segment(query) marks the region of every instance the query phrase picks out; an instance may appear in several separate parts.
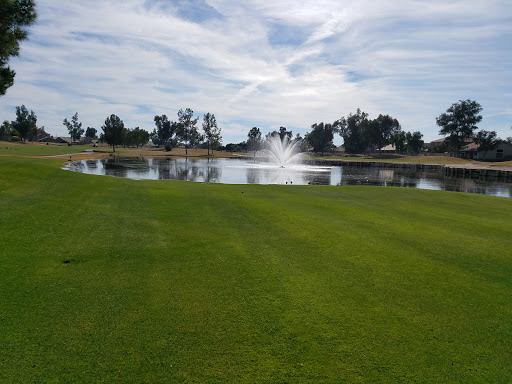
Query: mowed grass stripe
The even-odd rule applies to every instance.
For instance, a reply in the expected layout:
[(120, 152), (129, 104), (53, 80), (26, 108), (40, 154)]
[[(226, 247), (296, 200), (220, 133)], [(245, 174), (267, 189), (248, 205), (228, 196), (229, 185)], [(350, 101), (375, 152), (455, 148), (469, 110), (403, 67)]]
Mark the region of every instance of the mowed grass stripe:
[(508, 382), (512, 376), (509, 368), (511, 332), (512, 263), (510, 253), (512, 204), (509, 199), (453, 193), (372, 187), (295, 187), (207, 184), (159, 181), (138, 181), (82, 175), (60, 170), (55, 160), (0, 159), (0, 244), (5, 244), (0, 254), (0, 328), (1, 380), (11, 382), (344, 382)]

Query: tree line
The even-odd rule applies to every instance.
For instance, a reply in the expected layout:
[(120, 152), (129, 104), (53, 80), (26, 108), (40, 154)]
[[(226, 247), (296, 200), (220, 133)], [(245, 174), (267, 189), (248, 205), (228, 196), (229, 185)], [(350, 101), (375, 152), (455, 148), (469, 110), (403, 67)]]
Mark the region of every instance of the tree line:
[[(374, 119), (369, 119), (366, 113), (357, 108), (357, 111), (330, 123), (321, 122), (312, 124), (309, 132), (305, 134), (303, 148), (310, 149), (316, 153), (323, 153), (330, 150), (334, 147), (333, 140), (337, 133), (343, 138), (345, 153), (357, 153), (374, 152), (380, 150), (391, 143), (396, 153), (407, 153), (416, 154), (422, 151), (425, 147), (422, 133), (418, 131), (410, 132), (403, 131), (398, 120), (388, 115), (380, 115)], [(494, 149), (502, 142), (512, 143), (512, 136), (503, 140), (498, 137), (496, 131), (478, 130), (477, 123), (481, 122), (482, 118), (480, 114), (482, 108), (480, 104), (472, 100), (461, 100), (453, 104), (443, 113), (436, 118), (436, 123), (440, 128), (439, 134), (446, 137), (444, 141), (430, 143), (427, 148), (430, 152), (458, 152), (470, 142), (475, 142), (481, 151), (488, 151)], [(249, 130), (246, 141), (236, 144), (225, 145), (227, 150), (257, 151), (264, 144), (260, 128), (254, 127)], [(270, 132), (267, 136), (279, 135), (282, 139), (286, 136), (292, 140), (292, 132), (281, 126), (279, 131)], [(299, 134), (293, 140), (302, 140)]]
[(178, 120), (174, 121), (169, 120), (165, 114), (160, 116), (154, 116), (155, 128), (150, 136), (153, 143), (159, 146), (164, 146), (168, 150), (181, 144), (185, 147), (186, 154), (188, 154), (188, 148), (201, 147), (206, 148), (209, 156), (211, 151), (220, 147), (222, 140), (221, 129), (218, 125), (214, 114), (208, 113), (203, 115), (202, 127), (203, 135), (199, 131), (197, 125), (199, 117), (194, 118), (193, 111), (189, 108), (181, 109), (177, 112)]
[[(113, 114), (106, 119), (102, 127), (103, 132), (97, 137), (98, 129), (89, 126), (84, 132), (77, 112), (70, 119), (64, 118), (63, 124), (67, 129), (72, 142), (79, 142), (85, 132), (85, 136), (110, 144), (115, 152), (115, 147), (121, 145), (125, 147), (133, 146), (137, 147), (145, 145), (151, 140), (156, 146), (164, 146), (168, 150), (180, 145), (184, 146), (188, 155), (188, 148), (202, 147), (207, 149), (209, 155), (211, 151), (220, 147), (222, 141), (221, 130), (217, 123), (215, 115), (209, 112), (204, 114), (202, 125), (203, 135), (199, 131), (197, 125), (199, 118), (194, 116), (190, 108), (178, 110), (178, 121), (170, 121), (166, 115), (158, 115), (154, 117), (155, 128), (151, 133), (138, 127), (131, 129), (125, 127), (124, 123), (117, 115)], [(33, 141), (34, 138), (51, 136), (43, 129), (45, 127), (37, 128), (37, 115), (23, 105), (16, 108), (16, 119), (10, 122), (6, 120), (0, 127), (0, 139), (18, 141)]]
[[(370, 119), (368, 113), (358, 110), (331, 123), (313, 123), (309, 132), (303, 137), (299, 134), (295, 135), (284, 126), (267, 134), (266, 137), (279, 137), (302, 142), (301, 149), (322, 153), (331, 150), (334, 146), (333, 141), (336, 133), (343, 138), (345, 152), (354, 153), (375, 152), (392, 143), (396, 153), (419, 153), (424, 145), (420, 131), (410, 132), (403, 131), (398, 120), (388, 115), (380, 115), (374, 119)], [(154, 120), (155, 128), (151, 133), (138, 127), (131, 129), (126, 127), (118, 116), (112, 115), (105, 120), (99, 140), (113, 146), (134, 146), (138, 147), (147, 144), (151, 139), (157, 146), (163, 146), (168, 150), (180, 145), (184, 146), (188, 155), (188, 148), (200, 147), (208, 149), (208, 154), (215, 149), (225, 149), (229, 151), (257, 151), (262, 147), (264, 140), (258, 127), (251, 128), (247, 136), (247, 140), (237, 144), (230, 143), (221, 148), (222, 136), (214, 114), (208, 113), (203, 115), (202, 127), (203, 133), (199, 132), (197, 125), (200, 117), (195, 117), (191, 108), (178, 110), (176, 121), (172, 121), (165, 115), (155, 115)], [(441, 128), (438, 134), (446, 136), (444, 141), (431, 143), (428, 148), (430, 152), (460, 151), (470, 140), (479, 145), (480, 150), (487, 151), (495, 148), (504, 141), (512, 142), (512, 138), (501, 140), (495, 131), (478, 130), (477, 124), (482, 120), (480, 103), (470, 100), (460, 100), (436, 118), (436, 124)], [(23, 105), (16, 107), (16, 119), (10, 122), (6, 120), (0, 127), (0, 139), (8, 139), (26, 141), (36, 137), (49, 136), (43, 127), (37, 127), (37, 115)], [(91, 139), (98, 138), (96, 128), (90, 127), (84, 130), (76, 112), (70, 119), (64, 118), (63, 125), (67, 128), (72, 141), (79, 141), (83, 134)]]
[[(424, 145), (421, 132), (406, 132), (402, 131), (398, 120), (388, 115), (380, 115), (375, 119), (369, 119), (368, 114), (357, 109), (356, 113), (341, 118), (331, 123), (320, 122), (311, 125), (311, 130), (302, 137), (299, 133), (294, 137), (292, 131), (288, 131), (286, 127), (281, 126), (279, 130), (268, 133), (265, 138), (277, 136), (284, 140), (285, 136), (289, 140), (302, 141), (301, 147), (303, 151), (311, 150), (316, 153), (323, 153), (334, 148), (333, 141), (336, 133), (343, 137), (345, 152), (352, 153), (372, 152), (381, 149), (389, 144), (394, 144), (397, 153), (418, 153)], [(249, 130), (246, 141), (236, 144), (227, 144), (225, 150), (232, 150), (257, 151), (263, 146), (264, 139), (259, 128), (255, 126)]]

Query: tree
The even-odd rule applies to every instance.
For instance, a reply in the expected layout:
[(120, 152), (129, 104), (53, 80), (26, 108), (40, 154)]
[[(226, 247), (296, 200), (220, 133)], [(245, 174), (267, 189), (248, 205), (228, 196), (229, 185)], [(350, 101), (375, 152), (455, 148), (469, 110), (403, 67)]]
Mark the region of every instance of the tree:
[(248, 138), (247, 143), (249, 150), (254, 151), (254, 159), (256, 155), (256, 153), (262, 146), (262, 137), (260, 129), (256, 127), (252, 127), (248, 134)]
[(380, 114), (376, 119), (370, 120), (366, 126), (366, 130), (363, 132), (366, 137), (366, 141), (369, 146), (376, 146), (379, 150), (390, 143), (392, 138), (401, 128), (398, 120), (393, 118), (388, 115), (384, 115)]
[(487, 151), (492, 150), (498, 147), (501, 141), (497, 136), (497, 132), (491, 131), (481, 130), (475, 135), (474, 139), (475, 143), (479, 145), (478, 151), (484, 151), (484, 158), (486, 157)]
[(221, 141), (221, 134), (220, 136), (221, 129), (217, 125), (216, 119), (214, 114), (206, 113), (203, 117), (203, 122), (202, 127), (205, 134), (205, 138), (207, 142), (208, 154), (209, 157), (209, 153), (211, 147), (212, 151), (213, 155), (213, 149), (219, 145)]
[(37, 17), (35, 9), (35, 4), (33, 0), (0, 0), (0, 95), (4, 95), (9, 87), (14, 84), (15, 71), (10, 69), (8, 65), (10, 57), (14, 57), (19, 55), (19, 42), (27, 39), (28, 33), (24, 28), (34, 23)]
[(154, 120), (156, 127), (155, 131), (153, 133), (153, 142), (158, 145), (168, 145), (172, 142), (172, 138), (176, 131), (177, 127), (177, 123), (168, 120), (168, 118), (165, 114), (160, 116), (156, 115), (154, 118)]
[(103, 137), (105, 142), (106, 142), (113, 147), (113, 152), (115, 152), (115, 145), (121, 145), (123, 140), (123, 134), (125, 133), (125, 129), (124, 124), (120, 118), (117, 115), (113, 114), (106, 119), (104, 125), (101, 127), (104, 132)]
[(0, 127), (0, 140), (8, 140), (12, 135), (13, 137), (13, 132), (14, 130), (11, 123), (9, 121), (5, 120)]
[(323, 156), (325, 150), (333, 146), (333, 142), (334, 134), (336, 130), (333, 124), (326, 123), (326, 125), (322, 122), (318, 124), (316, 123), (311, 126), (312, 130), (305, 135), (305, 139), (308, 144), (313, 147), (313, 152), (321, 152)]
[(142, 146), (148, 143), (150, 135), (148, 131), (141, 129), (137, 127), (132, 130), (131, 129), (132, 139), (132, 144), (134, 145), (138, 148), (139, 146), (143, 147)]
[(16, 120), (11, 122), (12, 126), (18, 133), (21, 140), (24, 141), (28, 138), (30, 141), (36, 133), (37, 129), (36, 123), (37, 121), (37, 117), (31, 109), (30, 114), (26, 107), (24, 105), (16, 107)]
[(422, 150), (424, 142), (422, 139), (423, 135), (420, 131), (417, 131), (413, 132), (407, 132), (405, 137), (406, 141), (406, 145), (405, 143), (407, 153), (416, 154), (420, 152)]
[(406, 133), (403, 131), (399, 131), (395, 133), (391, 139), (391, 143), (394, 145), (396, 154), (397, 153), (404, 153), (406, 150), (406, 140), (407, 142)]
[(300, 148), (300, 152), (304, 152), (308, 151), (308, 142), (299, 134), (301, 133), (297, 133), (294, 139), (293, 138), (294, 142), (298, 142), (300, 143), (299, 148)]
[(188, 155), (188, 146), (193, 146), (199, 142), (200, 136), (196, 126), (198, 118), (193, 119), (193, 112), (190, 108), (186, 108), (184, 112), (181, 108), (178, 113), (179, 123), (178, 127), (177, 134), (184, 142), (186, 151), (186, 155)]
[(291, 139), (293, 135), (292, 131), (287, 131), (286, 127), (282, 126), (281, 126), (278, 133), (281, 140), (282, 141), (287, 136), (289, 141)]
[(87, 127), (86, 131), (85, 132), (85, 137), (90, 137), (88, 138), (95, 139), (97, 136), (96, 137), (97, 131), (98, 130), (92, 127)]
[(76, 141), (80, 140), (81, 135), (84, 133), (84, 129), (82, 127), (82, 123), (78, 121), (78, 112), (76, 112), (72, 117), (70, 122), (69, 122), (66, 117), (63, 121), (63, 125), (66, 126), (71, 137), (72, 141)]
[(360, 153), (364, 151), (367, 146), (367, 141), (364, 136), (364, 131), (368, 123), (367, 119), (368, 115), (367, 113), (363, 112), (358, 108), (355, 114), (349, 114), (348, 118), (342, 117), (333, 124), (344, 140), (345, 151), (351, 153)]
[(475, 101), (469, 100), (459, 100), (459, 102), (453, 104), (447, 111), (436, 118), (436, 124), (441, 127), (439, 134), (442, 135), (448, 135), (447, 140), (452, 148), (458, 151), (464, 146), (466, 140), (472, 137), (474, 133), (474, 131), (479, 128), (475, 125), (483, 119), (479, 114), (482, 110), (481, 105)]

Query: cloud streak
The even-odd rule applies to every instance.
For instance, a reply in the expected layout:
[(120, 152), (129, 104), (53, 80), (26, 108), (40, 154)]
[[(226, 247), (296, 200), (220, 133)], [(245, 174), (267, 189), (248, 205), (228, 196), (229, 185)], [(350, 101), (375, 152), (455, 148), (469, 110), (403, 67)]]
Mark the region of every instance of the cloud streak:
[(224, 143), (244, 140), (251, 126), (259, 126), (265, 132), (285, 125), (297, 133), (305, 134), (312, 123), (333, 120), (361, 108), (373, 117), (383, 112), (397, 118), (405, 130), (421, 130), (427, 141), (437, 138), (436, 117), (459, 99), (475, 98), (484, 108), (482, 128), (496, 130), (506, 138), (512, 119), (510, 111), (511, 55), (506, 45), (512, 36), (512, 6), (506, 1), (447, 2), (443, 1), (346, 1), (324, 0), (298, 2), (285, 0), (271, 2), (260, 0), (237, 2), (224, 0), (164, 1), (113, 1), (61, 2), (54, 0), (39, 0), (38, 5), (39, 21), (31, 30), (30, 40), (22, 44), (21, 57), (11, 62), (17, 73), (14, 85), (0, 101), (2, 119), (14, 120), (14, 106), (24, 104), (38, 114), (38, 122), (53, 134), (66, 134), (61, 120), (77, 111), (85, 126), (100, 127), (107, 116), (116, 112), (128, 125), (153, 130), (153, 115), (166, 113), (172, 119), (180, 108), (191, 107), (199, 115), (208, 112), (214, 113), (224, 132)]

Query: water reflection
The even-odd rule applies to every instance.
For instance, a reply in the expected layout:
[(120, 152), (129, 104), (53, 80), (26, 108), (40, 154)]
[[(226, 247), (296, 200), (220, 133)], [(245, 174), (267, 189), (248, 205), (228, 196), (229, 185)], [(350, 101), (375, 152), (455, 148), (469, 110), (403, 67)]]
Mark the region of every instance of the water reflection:
[(231, 184), (336, 185), (365, 185), (388, 186), (467, 192), (507, 197), (512, 197), (512, 184), (483, 179), (475, 179), (447, 176), (440, 172), (411, 171), (400, 169), (392, 169), (365, 167), (339, 166), (334, 167), (308, 166), (295, 165), (284, 168), (256, 162), (245, 159), (212, 159), (208, 160), (157, 158), (115, 158), (100, 160), (84, 160), (71, 163), (69, 167), (73, 171), (97, 175), (105, 175), (135, 179), (178, 180)]

